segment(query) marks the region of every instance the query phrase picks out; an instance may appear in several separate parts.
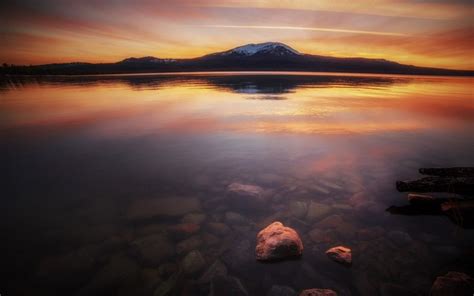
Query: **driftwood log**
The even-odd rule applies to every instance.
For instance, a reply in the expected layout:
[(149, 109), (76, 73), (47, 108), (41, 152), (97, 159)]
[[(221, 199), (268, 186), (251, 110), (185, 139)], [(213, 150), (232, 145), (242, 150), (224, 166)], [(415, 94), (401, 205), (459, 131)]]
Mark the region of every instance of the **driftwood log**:
[(431, 176), (415, 180), (403, 181), (397, 181), (396, 186), (397, 190), (401, 192), (445, 192), (463, 194), (470, 194), (474, 193), (474, 177), (435, 177)]
[(470, 167), (455, 167), (451, 168), (422, 168), (419, 170), (421, 174), (430, 175), (430, 177), (425, 177), (417, 180), (407, 181), (396, 181), (397, 190), (403, 192), (445, 192), (461, 194), (461, 196), (455, 197), (451, 197), (435, 198), (429, 195), (416, 194), (412, 193), (408, 194), (408, 198), (409, 204), (402, 206), (391, 206), (386, 210), (392, 214), (401, 215), (443, 215), (448, 217), (454, 223), (465, 228), (474, 228), (474, 199), (470, 196), (474, 191), (474, 168)]
[(458, 198), (416, 198), (410, 200), (410, 204), (402, 206), (392, 206), (387, 209), (388, 212), (395, 215), (406, 215), (410, 216), (425, 215), (446, 216), (454, 223), (463, 228), (474, 228), (474, 200)]
[(450, 168), (421, 168), (419, 169), (419, 173), (423, 175), (437, 176), (444, 177), (474, 177), (474, 167), (452, 167)]

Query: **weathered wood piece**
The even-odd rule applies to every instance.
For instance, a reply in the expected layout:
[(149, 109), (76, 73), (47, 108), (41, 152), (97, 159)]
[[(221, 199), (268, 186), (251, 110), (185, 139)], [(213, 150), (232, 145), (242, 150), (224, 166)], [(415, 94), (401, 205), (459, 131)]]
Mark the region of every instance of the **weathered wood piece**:
[(474, 200), (473, 200), (438, 198), (431, 201), (426, 200), (413, 203), (403, 206), (392, 206), (386, 209), (387, 212), (396, 215), (403, 215), (412, 216), (425, 215), (446, 216), (454, 223), (463, 228), (474, 228)]
[(453, 167), (449, 168), (420, 168), (419, 173), (431, 176), (415, 180), (405, 181), (396, 181), (396, 189), (401, 192), (444, 192), (462, 194), (465, 196), (436, 198), (432, 196), (424, 194), (412, 193), (408, 194), (409, 205), (401, 206), (392, 206), (385, 210), (392, 214), (401, 215), (435, 215), (446, 216), (454, 223), (464, 228), (474, 228), (474, 199), (470, 195), (474, 193), (474, 167)]
[(464, 228), (474, 228), (474, 200), (454, 200), (441, 204), (441, 209), (445, 215), (449, 217), (452, 222)]
[(448, 168), (420, 168), (419, 171), (420, 174), (433, 176), (448, 177), (474, 177), (474, 167), (452, 167)]
[(401, 181), (396, 181), (396, 187), (398, 191), (403, 192), (445, 192), (463, 194), (470, 194), (474, 193), (474, 177), (426, 177), (419, 179), (415, 180)]

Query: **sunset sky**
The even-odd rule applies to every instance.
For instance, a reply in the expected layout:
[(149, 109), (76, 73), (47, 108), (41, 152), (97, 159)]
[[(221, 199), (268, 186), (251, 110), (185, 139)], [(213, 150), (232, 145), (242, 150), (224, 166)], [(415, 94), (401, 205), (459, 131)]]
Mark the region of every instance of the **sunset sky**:
[(161, 0), (156, 1), (146, 0), (127, 1), (123, 0), (45, 0), (41, 1), (25, 0), (12, 1), (8, 0), (0, 3), (0, 62), (19, 64), (36, 64), (77, 61), (90, 62), (113, 62), (132, 56), (154, 56), (164, 58), (181, 58), (196, 57), (212, 52), (221, 51), (244, 44), (271, 41), (283, 42), (303, 53), (337, 56), (351, 56), (387, 59), (415, 65), (461, 69), (474, 69), (474, 2), (459, 0), (446, 1), (436, 0), (360, 0), (356, 1), (310, 0), (295, 1), (287, 0), (276, 1), (264, 0)]

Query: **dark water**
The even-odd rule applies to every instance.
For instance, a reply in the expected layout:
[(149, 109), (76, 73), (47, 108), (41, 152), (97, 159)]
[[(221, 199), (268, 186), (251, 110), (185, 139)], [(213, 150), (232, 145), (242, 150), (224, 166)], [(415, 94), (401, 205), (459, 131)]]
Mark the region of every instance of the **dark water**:
[[(198, 75), (171, 75), (17, 78), (0, 81), (0, 161), (2, 165), (0, 283), (0, 295), (208, 295), (210, 284), (204, 274), (213, 263), (221, 273), (237, 277), (250, 295), (266, 295), (273, 285), (289, 286), (297, 291), (307, 288), (332, 288), (342, 295), (407, 295), (427, 295), (435, 278), (449, 271), (474, 273), (474, 231), (457, 226), (444, 216), (392, 216), (384, 210), (390, 206), (407, 204), (406, 194), (396, 192), (395, 180), (415, 178), (419, 167), (474, 165), (474, 105), (472, 79), (461, 78), (319, 74), (291, 75), (287, 73), (259, 74), (202, 74)], [(304, 254), (299, 260), (267, 264), (256, 263), (254, 252), (257, 231), (274, 221), (280, 221), (298, 231), (304, 244)], [(264, 205), (230, 200), (227, 187), (235, 182), (260, 186), (264, 192)], [(353, 253), (353, 266), (346, 267), (329, 260), (323, 252), (336, 245), (349, 246)]]

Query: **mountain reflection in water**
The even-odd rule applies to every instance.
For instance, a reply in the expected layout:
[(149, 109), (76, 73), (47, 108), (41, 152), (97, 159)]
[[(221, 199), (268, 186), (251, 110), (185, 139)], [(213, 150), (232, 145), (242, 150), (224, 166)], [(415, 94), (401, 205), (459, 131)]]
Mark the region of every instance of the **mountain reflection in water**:
[[(384, 211), (389, 205), (406, 205), (406, 195), (395, 190), (395, 180), (415, 178), (418, 167), (472, 166), (474, 159), (470, 147), (474, 147), (474, 107), (472, 95), (472, 78), (373, 75), (290, 73), (183, 73), (163, 75), (139, 75), (16, 77), (0, 80), (0, 161), (2, 168), (1, 262), (2, 277), (0, 286), (2, 295), (115, 295), (117, 291), (132, 295), (153, 295), (170, 287), (173, 295), (209, 295), (209, 282), (196, 282), (210, 265), (225, 266), (226, 273), (238, 278), (250, 295), (266, 295), (273, 285), (288, 286), (297, 291), (306, 288), (332, 288), (342, 295), (377, 295), (391, 292), (427, 294), (435, 278), (449, 270), (473, 274), (474, 268), (471, 258), (474, 244), (473, 230), (457, 228), (441, 216), (395, 216)], [(305, 248), (300, 260), (260, 265), (254, 258), (255, 234), (275, 219), (294, 228), (300, 235)], [(235, 182), (260, 186), (269, 198), (262, 209), (246, 204), (227, 202), (228, 186)], [(324, 251), (338, 244), (352, 248), (354, 260), (350, 268), (339, 266), (325, 256)], [(184, 257), (193, 250), (200, 253), (205, 263), (196, 274), (181, 274)]]

